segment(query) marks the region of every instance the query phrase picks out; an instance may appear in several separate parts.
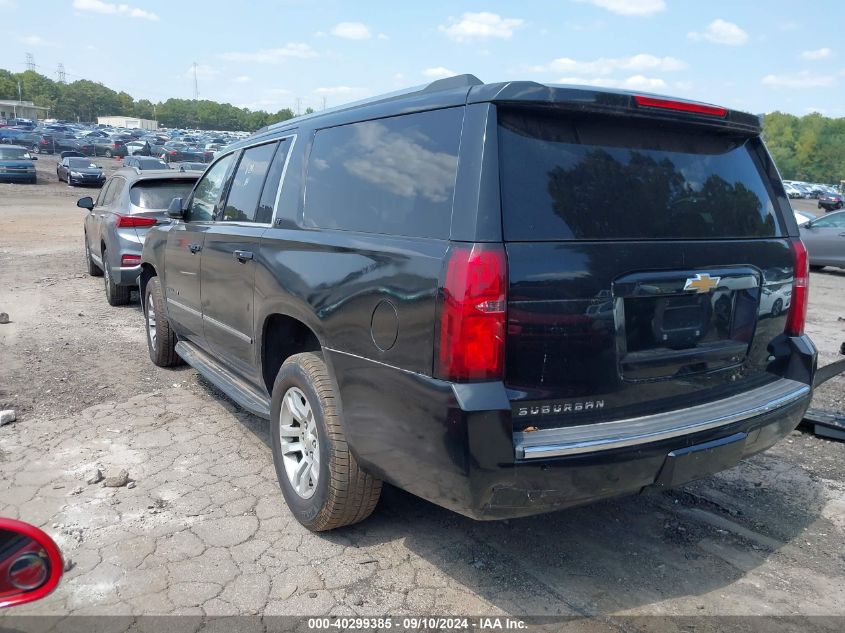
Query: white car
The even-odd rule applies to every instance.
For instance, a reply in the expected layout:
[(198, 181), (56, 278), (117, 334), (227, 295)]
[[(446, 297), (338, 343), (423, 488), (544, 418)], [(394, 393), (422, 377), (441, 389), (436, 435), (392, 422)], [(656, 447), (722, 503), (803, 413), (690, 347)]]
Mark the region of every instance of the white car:
[(799, 211), (793, 210), (794, 216), (798, 226), (802, 226), (806, 224), (815, 218), (811, 215), (805, 212), (801, 212)]

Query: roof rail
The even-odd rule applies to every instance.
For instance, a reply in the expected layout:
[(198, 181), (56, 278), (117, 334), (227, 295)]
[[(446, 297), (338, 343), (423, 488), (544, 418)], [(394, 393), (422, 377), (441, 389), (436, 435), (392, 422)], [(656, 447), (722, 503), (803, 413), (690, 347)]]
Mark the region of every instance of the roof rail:
[(330, 113), (336, 113), (360, 107), (394, 100), (415, 94), (436, 92), (474, 86), (483, 85), (482, 81), (473, 74), (463, 74), (436, 80), (428, 84), (411, 87), (365, 99), (352, 102), (317, 112), (299, 116), (266, 126), (253, 134), (258, 134), (276, 129), (304, 120)]

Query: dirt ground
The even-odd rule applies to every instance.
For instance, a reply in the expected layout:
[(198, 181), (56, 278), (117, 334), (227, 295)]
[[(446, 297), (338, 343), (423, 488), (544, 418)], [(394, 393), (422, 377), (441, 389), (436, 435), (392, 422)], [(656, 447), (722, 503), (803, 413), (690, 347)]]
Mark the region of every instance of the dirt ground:
[[(11, 323), (0, 326), (0, 408), (15, 407), (19, 421), (0, 428), (0, 514), (34, 522), (56, 538), (71, 564), (58, 590), (42, 602), (16, 609), (18, 614), (421, 614), (601, 615), (606, 623), (625, 615), (845, 615), (845, 445), (798, 431), (771, 450), (717, 476), (668, 492), (612, 501), (535, 518), (488, 523), (473, 522), (394, 489), (387, 489), (373, 517), (361, 525), (318, 536), (301, 528), (286, 509), (275, 478), (265, 423), (231, 405), (190, 368), (166, 370), (153, 367), (147, 356), (140, 307), (111, 308), (105, 301), (102, 282), (83, 273), (82, 211), (73, 203), (88, 192), (56, 183), (54, 158), (40, 157), (38, 186), (0, 184), (0, 311), (9, 312)], [(845, 271), (812, 273), (808, 331), (820, 349), (820, 365), (833, 361), (845, 336)], [(839, 378), (818, 391), (813, 406), (840, 413), (845, 409), (845, 379)], [(96, 467), (128, 469), (133, 487), (108, 488), (85, 481)], [(109, 170), (117, 162), (99, 159)]]

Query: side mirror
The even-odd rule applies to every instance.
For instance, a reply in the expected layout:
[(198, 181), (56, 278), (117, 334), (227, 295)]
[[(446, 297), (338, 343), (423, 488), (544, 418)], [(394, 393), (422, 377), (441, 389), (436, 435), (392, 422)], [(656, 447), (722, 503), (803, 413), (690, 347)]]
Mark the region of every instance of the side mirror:
[(94, 208), (94, 202), (91, 196), (85, 196), (87, 197), (80, 198), (77, 202), (77, 207), (86, 209), (90, 211)]
[(52, 592), (58, 584), (64, 570), (64, 563), (59, 549), (53, 540), (41, 530), (36, 527), (20, 521), (0, 518), (0, 571), (0, 608), (10, 607), (38, 600)]
[(37, 156), (30, 156), (30, 158), (32, 161), (36, 161), (38, 160)]
[(181, 219), (184, 217), (184, 213), (182, 205), (183, 201), (181, 197), (176, 197), (171, 200), (168, 208), (167, 213), (170, 218), (177, 219)]

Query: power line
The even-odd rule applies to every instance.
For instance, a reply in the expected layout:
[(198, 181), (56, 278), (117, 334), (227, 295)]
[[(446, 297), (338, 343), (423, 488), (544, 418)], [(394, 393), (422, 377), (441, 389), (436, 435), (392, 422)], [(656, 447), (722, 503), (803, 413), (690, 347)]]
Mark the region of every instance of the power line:
[(26, 55), (26, 64), (27, 70), (34, 71), (36, 66), (34, 62), (34, 57), (32, 53), (27, 52)]
[(66, 83), (66, 74), (63, 63), (58, 63), (57, 69), (56, 73), (58, 82), (63, 84)]

